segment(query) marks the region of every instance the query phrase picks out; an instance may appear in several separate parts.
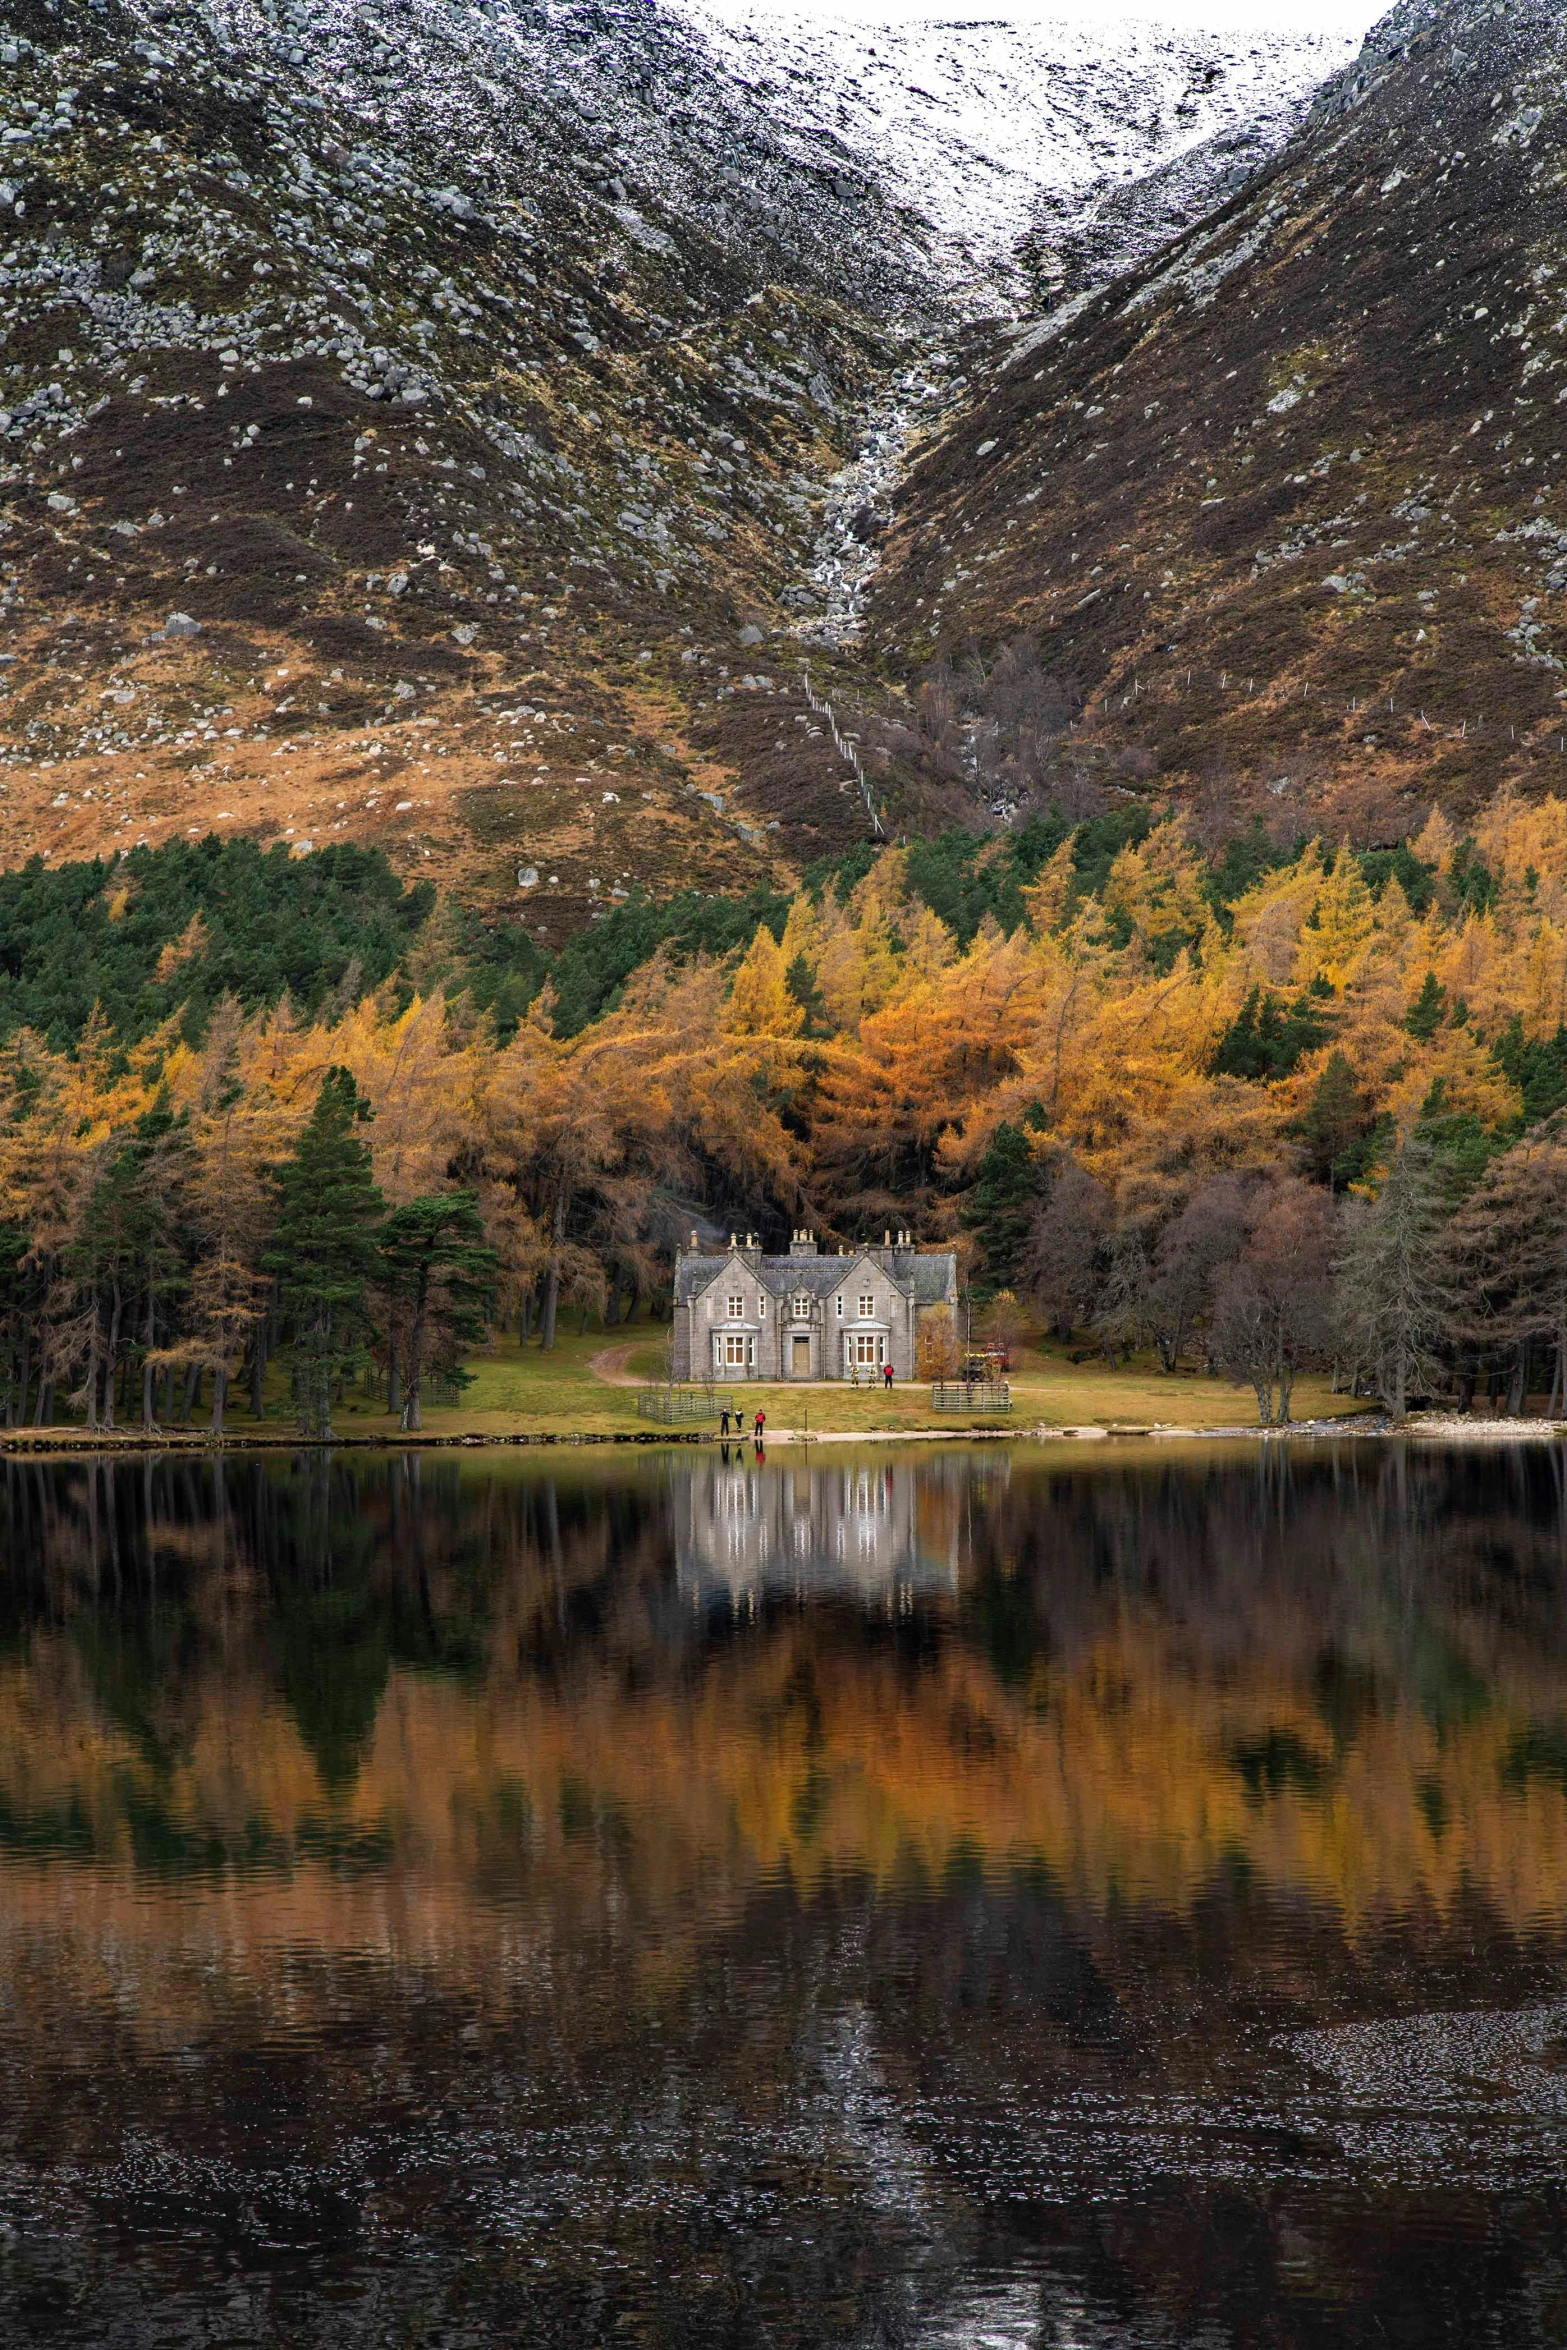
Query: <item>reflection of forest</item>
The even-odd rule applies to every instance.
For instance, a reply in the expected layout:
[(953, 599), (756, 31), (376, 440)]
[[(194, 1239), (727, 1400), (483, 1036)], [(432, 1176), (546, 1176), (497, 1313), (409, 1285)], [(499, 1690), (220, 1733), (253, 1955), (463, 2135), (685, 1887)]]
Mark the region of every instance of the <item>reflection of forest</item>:
[[(1349, 1924), (1476, 1896), (1520, 1927), (1567, 1898), (1567, 1683), (1563, 1683), (1563, 1518), (1555, 1452), (1441, 1455), (1356, 1443), (1329, 1450), (1036, 1456), (976, 1477), (943, 1454), (852, 1473), (765, 1469), (726, 1609), (690, 1608), (691, 1589), (713, 1591), (723, 1469), (484, 1473), (416, 1459), (362, 1466), (7, 1467), (0, 1829), (12, 1915), (57, 1902), (59, 1865), (88, 1863), (71, 1901), (150, 1917), (156, 1886), (222, 1873), (230, 1900), (356, 1938), (372, 1910), (399, 1936), (485, 1935), (488, 1905), (549, 1901), (557, 1923), (614, 1887), (628, 1919), (682, 1936), (771, 1880), (940, 1881), (954, 1866), (1043, 1869), (1074, 1905), (1133, 1900), (1182, 1909), (1239, 1865), (1275, 1891), (1329, 1902)], [(830, 1544), (835, 1492), (886, 1540), (827, 1602), (801, 1605), (766, 1547), (795, 1533)], [(909, 1562), (962, 1564), (915, 1581)]]
[[(977, 2338), (947, 2312), (999, 2241), (1020, 2278), (1021, 2340), (1289, 2345), (1559, 2340), (1542, 2317), (1562, 2249), (1541, 2188), (1497, 2236), (1483, 2175), (1490, 2129), (1529, 2127), (1530, 2083), (1466, 2084), (1468, 2173), (1346, 2188), (1334, 2099), (1287, 2050), (1300, 2024), (1554, 1998), (1567, 1851), (1563, 1508), (1553, 1453), (1431, 1455), (1349, 1442), (1337, 1448), (902, 1456), (746, 1490), (743, 1541), (725, 1563), (698, 1548), (726, 1508), (721, 1465), (476, 1464), (17, 1466), (6, 1472), (0, 1660), (0, 2225), (11, 2178), (48, 2175), (49, 2242), (92, 2240), (79, 2193), (149, 2264), (96, 2282), (83, 2341), (148, 2339), (144, 2295), (181, 2290), (198, 2257), (318, 2279), (411, 2247), (445, 2329), (424, 2337), (374, 2298), (244, 2339), (728, 2343), (925, 2345)], [(813, 1567), (775, 1572), (776, 1541), (804, 1526)], [(0, 2259), (0, 2335), (24, 2301), (11, 2253)]]

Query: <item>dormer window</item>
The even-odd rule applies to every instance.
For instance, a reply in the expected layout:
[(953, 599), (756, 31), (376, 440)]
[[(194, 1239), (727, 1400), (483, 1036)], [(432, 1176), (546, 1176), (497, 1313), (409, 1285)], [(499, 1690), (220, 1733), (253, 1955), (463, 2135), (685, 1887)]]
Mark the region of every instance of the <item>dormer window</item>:
[(811, 1307), (811, 1301), (808, 1293), (797, 1293), (793, 1301), (793, 1309), (794, 1319), (803, 1320), (809, 1319)]
[(730, 1295), (727, 1300), (727, 1308), (728, 1318), (732, 1321), (737, 1321), (743, 1319), (744, 1311), (744, 1298), (739, 1295)]

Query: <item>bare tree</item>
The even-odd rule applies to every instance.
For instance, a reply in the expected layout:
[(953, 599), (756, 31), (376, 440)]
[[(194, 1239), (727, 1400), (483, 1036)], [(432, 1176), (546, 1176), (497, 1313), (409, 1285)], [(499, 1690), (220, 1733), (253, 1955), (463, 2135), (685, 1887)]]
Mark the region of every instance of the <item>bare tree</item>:
[(1240, 1184), (1232, 1177), (1218, 1177), (1199, 1188), (1159, 1237), (1145, 1300), (1146, 1321), (1165, 1373), (1173, 1373), (1202, 1318), (1210, 1312), (1215, 1281), (1222, 1269), (1238, 1259), (1247, 1236), (1246, 1200)]
[(1245, 1248), (1239, 1260), (1221, 1273), (1216, 1286), (1213, 1329), (1216, 1349), (1228, 1370), (1254, 1387), (1261, 1425), (1288, 1425), (1294, 1386), (1300, 1371), (1324, 1361), (1330, 1344), (1334, 1218), (1331, 1202), (1317, 1189), (1299, 1180), (1286, 1180), (1264, 1193), (1254, 1202)]
[(1551, 1418), (1567, 1411), (1567, 1139), (1554, 1119), (1528, 1133), (1492, 1167), (1448, 1227), (1448, 1281), (1453, 1300), (1452, 1330), (1471, 1358), (1512, 1359), (1512, 1407), (1523, 1408), (1529, 1353), (1540, 1342), (1554, 1350), (1553, 1376), (1547, 1410)]
[(1048, 1199), (1036, 1210), (1024, 1254), (1024, 1274), (1030, 1296), (1049, 1323), (1057, 1339), (1064, 1343), (1078, 1326), (1097, 1310), (1102, 1273), (1102, 1255), (1113, 1212), (1109, 1193), (1070, 1156), (1060, 1167)]
[(1150, 1336), (1149, 1301), (1151, 1270), (1143, 1231), (1129, 1222), (1114, 1229), (1108, 1237), (1105, 1270), (1097, 1309), (1092, 1318), (1092, 1329), (1112, 1366), (1120, 1355), (1133, 1353)]

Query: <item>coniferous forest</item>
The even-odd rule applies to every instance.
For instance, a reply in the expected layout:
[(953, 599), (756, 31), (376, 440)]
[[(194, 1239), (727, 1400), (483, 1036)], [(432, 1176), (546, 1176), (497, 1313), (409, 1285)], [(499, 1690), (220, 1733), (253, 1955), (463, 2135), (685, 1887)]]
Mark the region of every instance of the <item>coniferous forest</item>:
[(449, 1397), (474, 1346), (499, 1325), (551, 1348), (563, 1306), (621, 1319), (664, 1310), (674, 1251), (694, 1219), (776, 1233), (804, 1220), (836, 1242), (898, 1224), (961, 1252), (970, 1288), (1003, 1338), (1023, 1320), (1108, 1358), (1209, 1365), (1253, 1386), (1263, 1419), (1286, 1419), (1297, 1374), (1323, 1366), (1396, 1411), (1434, 1395), (1521, 1411), (1532, 1394), (1560, 1407), (1567, 1362), (1567, 807), (1502, 799), (1462, 838), (1439, 816), (1395, 849), (1270, 840), (1259, 827), (1206, 849), (1180, 820), (1038, 817), (1014, 833), (857, 851), (784, 898), (632, 900), (553, 957), (404, 888), (378, 854), (344, 847), (307, 859), (212, 840), (49, 873), (37, 862), (0, 880), (0, 1164), (5, 1186), (0, 1362), (6, 1424), (221, 1421), (232, 1394), (325, 1433), (345, 1381), (366, 1376), (413, 1428), (434, 1380)]

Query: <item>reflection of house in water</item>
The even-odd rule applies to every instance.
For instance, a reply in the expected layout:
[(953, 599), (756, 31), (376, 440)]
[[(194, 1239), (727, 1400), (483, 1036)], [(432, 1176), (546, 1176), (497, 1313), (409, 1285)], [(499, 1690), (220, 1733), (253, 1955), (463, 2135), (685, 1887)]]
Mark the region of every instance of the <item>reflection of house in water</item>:
[(838, 1592), (876, 1601), (956, 1593), (963, 1514), (969, 1504), (964, 1478), (972, 1464), (936, 1457), (915, 1462), (858, 1458), (758, 1465), (742, 1451), (732, 1464), (715, 1454), (677, 1472), (675, 1498), (677, 1565), (681, 1593), (687, 1604), (702, 1607), (726, 1598), (739, 1607), (768, 1596), (800, 1598)]

